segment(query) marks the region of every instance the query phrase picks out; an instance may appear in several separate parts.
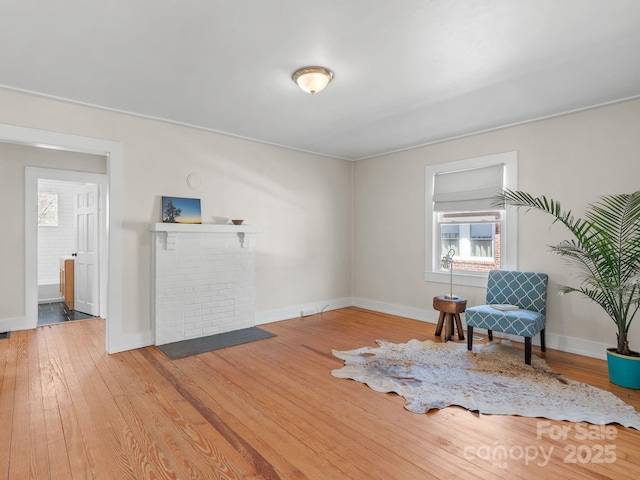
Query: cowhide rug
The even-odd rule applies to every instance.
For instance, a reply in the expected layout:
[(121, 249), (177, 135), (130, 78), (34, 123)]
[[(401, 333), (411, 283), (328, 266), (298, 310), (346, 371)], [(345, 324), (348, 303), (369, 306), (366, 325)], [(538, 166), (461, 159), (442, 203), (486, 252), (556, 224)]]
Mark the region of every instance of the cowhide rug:
[(424, 413), (432, 409), (455, 405), (484, 414), (515, 415), (600, 424), (617, 423), (640, 430), (640, 414), (613, 394), (567, 378), (553, 371), (543, 359), (532, 354), (532, 365), (525, 365), (523, 351), (511, 345), (509, 341), (496, 341), (483, 345), (474, 346), (473, 353), (467, 351), (466, 344), (411, 340), (405, 344), (396, 344), (378, 340), (379, 348), (366, 347), (348, 351), (332, 351), (335, 356), (345, 361), (345, 366), (331, 372), (334, 377), (353, 379), (366, 384), (377, 392), (395, 392), (406, 399), (405, 409), (417, 413)]

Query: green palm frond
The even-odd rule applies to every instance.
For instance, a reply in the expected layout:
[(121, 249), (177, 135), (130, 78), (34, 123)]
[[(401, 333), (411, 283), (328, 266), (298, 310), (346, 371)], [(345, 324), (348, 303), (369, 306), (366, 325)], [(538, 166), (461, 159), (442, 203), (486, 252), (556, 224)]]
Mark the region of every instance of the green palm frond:
[(589, 298), (601, 306), (617, 325), (618, 341), (618, 353), (628, 353), (627, 334), (629, 326), (640, 308), (640, 288), (638, 284), (640, 277), (640, 191), (629, 194), (622, 194), (602, 196), (598, 202), (588, 205), (584, 219), (576, 218), (570, 210), (564, 211), (559, 202), (544, 196), (535, 197), (529, 193), (505, 189), (496, 199), (495, 206), (502, 208), (508, 206), (523, 207), (529, 210), (539, 210), (553, 217), (553, 223), (562, 223), (574, 237), (551, 247), (551, 252), (561, 256), (570, 264), (580, 269), (581, 287), (560, 286), (560, 293), (577, 292)]

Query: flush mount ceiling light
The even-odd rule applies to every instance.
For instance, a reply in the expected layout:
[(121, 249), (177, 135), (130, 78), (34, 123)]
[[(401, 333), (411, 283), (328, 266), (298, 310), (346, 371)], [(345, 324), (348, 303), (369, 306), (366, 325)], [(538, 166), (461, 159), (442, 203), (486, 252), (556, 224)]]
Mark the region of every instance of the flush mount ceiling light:
[(312, 67), (305, 67), (300, 69), (293, 73), (292, 78), (295, 83), (304, 91), (313, 95), (314, 94), (323, 90), (328, 84), (332, 80), (333, 74), (329, 69), (322, 67), (314, 66)]

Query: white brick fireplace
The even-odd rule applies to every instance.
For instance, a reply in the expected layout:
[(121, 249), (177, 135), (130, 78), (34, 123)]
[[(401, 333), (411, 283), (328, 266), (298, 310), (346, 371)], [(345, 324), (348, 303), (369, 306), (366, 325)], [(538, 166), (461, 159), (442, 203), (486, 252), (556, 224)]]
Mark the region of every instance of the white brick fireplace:
[(155, 344), (159, 345), (251, 327), (255, 325), (255, 234), (260, 230), (256, 227), (247, 225), (195, 225), (156, 223), (151, 226), (152, 236), (152, 270), (153, 316), (155, 320)]

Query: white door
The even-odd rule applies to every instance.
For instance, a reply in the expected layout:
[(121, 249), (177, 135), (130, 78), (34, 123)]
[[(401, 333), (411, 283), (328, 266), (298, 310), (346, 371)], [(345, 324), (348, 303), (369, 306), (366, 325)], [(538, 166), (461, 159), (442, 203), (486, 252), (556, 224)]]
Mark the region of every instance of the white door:
[(94, 184), (88, 184), (79, 188), (76, 195), (75, 215), (76, 219), (76, 239), (75, 276), (74, 280), (75, 286), (74, 296), (75, 310), (99, 317), (99, 290), (98, 219), (98, 186)]

